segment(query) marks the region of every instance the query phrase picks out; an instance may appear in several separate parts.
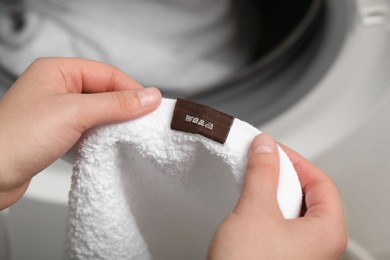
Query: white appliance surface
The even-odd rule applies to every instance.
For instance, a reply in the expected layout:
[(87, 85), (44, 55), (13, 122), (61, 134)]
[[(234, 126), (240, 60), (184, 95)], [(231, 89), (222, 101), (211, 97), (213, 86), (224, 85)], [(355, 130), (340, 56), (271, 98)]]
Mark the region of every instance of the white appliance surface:
[(390, 120), (388, 114), (390, 108), (390, 1), (366, 1), (356, 1), (356, 15), (341, 52), (331, 69), (318, 86), (293, 108), (266, 125), (262, 126), (262, 130), (273, 134), (277, 139), (302, 153), (333, 177), (341, 193), (345, 206), (349, 236), (355, 239), (378, 259), (390, 259), (390, 227), (387, 222), (390, 217), (390, 206), (388, 202), (390, 195), (390, 159), (389, 144)]
[[(290, 109), (259, 128), (264, 131), (272, 134), (275, 138), (300, 152), (313, 161), (333, 177), (341, 192), (345, 205), (349, 235), (372, 254), (377, 259), (390, 259), (390, 227), (388, 223), (390, 216), (390, 206), (388, 202), (390, 195), (390, 164), (388, 148), (390, 144), (390, 121), (388, 114), (390, 107), (390, 0), (354, 0), (354, 19), (349, 29), (342, 49), (333, 65), (315, 88)], [(34, 178), (25, 196), (8, 210), (0, 213), (0, 260), (7, 254), (12, 260), (25, 259), (62, 259), (68, 193), (70, 186), (71, 165), (61, 159)], [(2, 245), (10, 245), (7, 250), (3, 251)]]

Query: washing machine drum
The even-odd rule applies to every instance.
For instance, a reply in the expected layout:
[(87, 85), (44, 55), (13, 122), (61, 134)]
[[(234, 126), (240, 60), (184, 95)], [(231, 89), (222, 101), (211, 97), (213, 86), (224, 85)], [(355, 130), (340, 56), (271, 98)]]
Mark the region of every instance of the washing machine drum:
[(283, 110), (289, 102), (277, 100), (293, 87), (290, 81), (282, 83), (274, 80), (287, 72), (282, 72), (303, 54), (309, 41), (313, 38), (319, 25), (323, 5), (321, 0), (284, 1), (228, 0), (173, 0), (149, 1), (145, 0), (83, 1), (39, 0), (29, 1), (0, 1), (0, 61), (3, 90), (35, 59), (42, 56), (64, 56), (89, 58), (113, 64), (143, 84), (157, 86), (169, 97), (184, 97), (211, 105), (250, 122), (257, 124), (266, 120)]

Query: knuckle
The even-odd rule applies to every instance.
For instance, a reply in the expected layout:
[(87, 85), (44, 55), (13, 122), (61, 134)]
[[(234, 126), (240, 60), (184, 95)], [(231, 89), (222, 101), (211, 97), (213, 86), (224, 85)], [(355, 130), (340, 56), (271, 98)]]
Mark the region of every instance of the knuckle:
[(28, 69), (29, 71), (40, 72), (45, 71), (47, 74), (47, 70), (51, 71), (52, 69), (57, 67), (58, 65), (56, 62), (57, 58), (45, 57), (40, 57), (36, 59), (29, 65)]
[(40, 58), (36, 58), (33, 62), (32, 64), (35, 64), (44, 63), (49, 59), (45, 57), (38, 57)]
[(59, 64), (61, 64), (67, 61), (67, 60), (74, 59), (74, 58), (55, 57), (38, 57), (32, 62), (30, 66), (33, 67), (37, 67), (54, 68), (59, 66)]
[(271, 158), (266, 158), (259, 160), (261, 159), (256, 160), (256, 159), (250, 161), (248, 165), (248, 171), (251, 172), (271, 172), (273, 173), (278, 171), (279, 170), (279, 166), (275, 161), (270, 159)]
[(51, 63), (53, 59), (53, 58), (44, 57), (41, 57), (37, 58), (33, 61), (31, 66), (46, 66), (46, 64)]
[(275, 163), (268, 163), (263, 165), (264, 169), (265, 170), (269, 172), (275, 173), (275, 172), (279, 171), (279, 166)]
[(134, 113), (136, 109), (137, 105), (137, 101), (138, 102), (134, 94), (135, 93), (129, 92), (119, 91), (117, 92), (111, 92), (111, 94), (115, 103), (119, 106), (121, 110), (128, 112)]

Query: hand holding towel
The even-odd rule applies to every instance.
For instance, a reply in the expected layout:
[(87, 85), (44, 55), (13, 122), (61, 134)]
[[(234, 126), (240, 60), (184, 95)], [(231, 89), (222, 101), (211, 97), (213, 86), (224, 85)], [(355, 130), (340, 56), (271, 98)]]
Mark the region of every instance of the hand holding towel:
[[(197, 132), (189, 133), (171, 129), (172, 118), (175, 111), (176, 100), (164, 99), (159, 108), (153, 112), (136, 120), (95, 128), (88, 133), (80, 149), (80, 156), (75, 166), (70, 194), (68, 232), (69, 258), (74, 259), (205, 259), (212, 236), (222, 219), (232, 211), (239, 197), (246, 169), (249, 148), (252, 140), (260, 131), (254, 127), (238, 119), (233, 119), (225, 140), (218, 142)], [(278, 198), (279, 206), (285, 218), (294, 218), (299, 216), (302, 200), (302, 193), (299, 181), (293, 166), (284, 152), (279, 148), (280, 164), (280, 174), (278, 190)], [(199, 122), (203, 118), (197, 118), (196, 123), (203, 127)], [(190, 123), (196, 122), (191, 118)]]

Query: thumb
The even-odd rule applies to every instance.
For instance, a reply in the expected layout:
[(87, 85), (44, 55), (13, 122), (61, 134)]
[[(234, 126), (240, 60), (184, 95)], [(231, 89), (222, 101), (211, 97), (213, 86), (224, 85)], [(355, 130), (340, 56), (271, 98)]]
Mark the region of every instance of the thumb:
[(235, 211), (244, 214), (248, 213), (252, 214), (257, 212), (262, 214), (271, 211), (274, 216), (275, 210), (279, 211), (277, 199), (277, 194), (279, 175), (279, 157), (277, 145), (271, 136), (267, 134), (260, 134), (254, 138), (250, 149), (247, 170), (242, 192)]
[(161, 93), (157, 88), (153, 87), (130, 90), (115, 91), (111, 92), (78, 95), (79, 100), (76, 102), (81, 102), (82, 110), (78, 117), (79, 122), (84, 129), (83, 130), (99, 125), (104, 124), (133, 119), (149, 113), (158, 107), (161, 101)]

